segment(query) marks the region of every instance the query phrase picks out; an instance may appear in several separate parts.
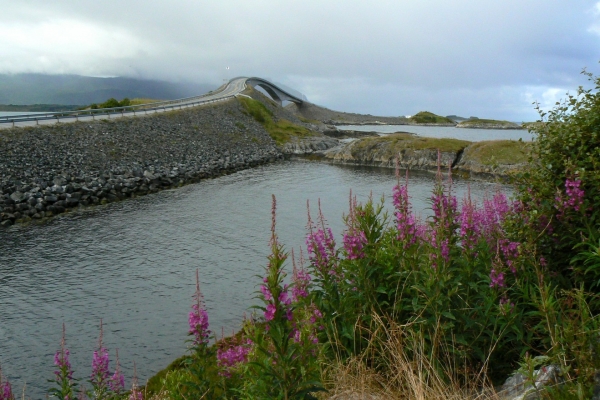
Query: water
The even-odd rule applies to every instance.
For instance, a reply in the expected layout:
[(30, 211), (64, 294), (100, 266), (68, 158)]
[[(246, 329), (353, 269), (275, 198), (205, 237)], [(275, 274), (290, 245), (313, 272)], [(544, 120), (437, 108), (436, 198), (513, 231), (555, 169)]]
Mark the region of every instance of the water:
[(0, 117), (10, 116), (23, 115), (33, 114), (37, 114), (39, 112), (34, 112), (16, 111), (0, 111)]
[(473, 129), (449, 127), (429, 126), (399, 125), (346, 125), (337, 127), (341, 130), (351, 130), (371, 132), (377, 132), (385, 134), (400, 132), (410, 132), (424, 137), (447, 138), (452, 138), (471, 141), (496, 140), (518, 140), (529, 141), (533, 140), (534, 136), (526, 130), (511, 130), (489, 129)]
[[(372, 193), (376, 199), (385, 194), (389, 200), (395, 179), (393, 170), (373, 168), (330, 165), (325, 163), (295, 160), (276, 163), (169, 191), (65, 215), (42, 225), (16, 226), (0, 233), (0, 360), (4, 372), (19, 390), (26, 381), (29, 395), (34, 399), (43, 398), (53, 371), (53, 354), (59, 348), (62, 322), (66, 325), (66, 337), (76, 376), (85, 378), (90, 372), (92, 350), (97, 343), (99, 320), (104, 319), (104, 345), (110, 349), (112, 361), (117, 347), (129, 384), (132, 373), (132, 361), (136, 362), (139, 379), (143, 382), (185, 352), (187, 317), (195, 288), (194, 275), (198, 267), (212, 329), (228, 333), (239, 327), (242, 314), (253, 302), (253, 294), (267, 260), (270, 223), (271, 194), (276, 194), (278, 210), (277, 232), (288, 250), (304, 244), (306, 217), (306, 200), (310, 200), (314, 214), (319, 199), (333, 231), (339, 234), (343, 231), (342, 213), (347, 210), (349, 189), (363, 201)], [(433, 181), (430, 173), (411, 173), (409, 190), (416, 210), (426, 214)], [(473, 197), (480, 198), (498, 188), (494, 183), (470, 182)], [(458, 195), (464, 193), (469, 182), (459, 180), (454, 183)]]

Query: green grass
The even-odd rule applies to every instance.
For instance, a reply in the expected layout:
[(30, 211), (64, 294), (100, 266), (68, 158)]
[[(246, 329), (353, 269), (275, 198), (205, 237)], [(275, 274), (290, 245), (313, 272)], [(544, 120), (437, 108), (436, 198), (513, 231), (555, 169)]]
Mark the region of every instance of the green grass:
[(386, 152), (392, 156), (403, 150), (409, 149), (416, 150), (432, 149), (439, 150), (443, 152), (458, 152), (471, 144), (471, 142), (462, 140), (446, 138), (434, 138), (420, 137), (407, 133), (397, 133), (386, 136), (378, 137), (366, 138), (356, 141), (352, 147), (352, 156), (356, 156), (362, 153), (367, 152), (377, 147), (381, 147), (385, 146)]
[(135, 105), (148, 104), (162, 101), (163, 100), (159, 100), (147, 98), (135, 98), (130, 100), (130, 105), (134, 106)]
[(485, 141), (473, 143), (465, 152), (464, 157), (484, 165), (490, 165), (505, 164), (510, 165), (514, 164), (527, 163), (531, 144), (526, 142), (506, 140), (498, 140), (496, 141)]
[(414, 123), (423, 123), (444, 124), (455, 124), (454, 121), (446, 117), (440, 116), (430, 112), (426, 111), (421, 111), (414, 115), (409, 118), (410, 121)]
[(256, 100), (244, 97), (240, 97), (239, 100), (242, 104), (247, 114), (253, 117), (258, 122), (262, 124), (273, 140), (279, 145), (287, 143), (294, 137), (305, 137), (314, 136), (314, 132), (284, 119), (274, 121), (272, 112), (262, 103)]

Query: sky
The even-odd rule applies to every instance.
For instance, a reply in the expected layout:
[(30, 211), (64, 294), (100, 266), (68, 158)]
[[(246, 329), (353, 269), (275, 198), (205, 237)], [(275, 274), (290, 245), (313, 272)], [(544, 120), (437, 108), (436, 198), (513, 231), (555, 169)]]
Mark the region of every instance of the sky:
[(442, 115), (474, 116), (515, 121), (530, 121), (538, 118), (533, 101), (546, 110), (580, 85), (591, 86), (581, 71), (600, 72), (600, 2), (579, 0), (207, 0), (104, 0), (100, 2), (85, 0), (0, 0), (0, 73), (19, 73), (76, 74), (88, 76), (119, 76), (220, 85), (224, 80), (239, 76), (256, 76), (284, 84), (301, 92), (312, 102), (335, 110), (387, 116), (409, 115), (426, 110)]

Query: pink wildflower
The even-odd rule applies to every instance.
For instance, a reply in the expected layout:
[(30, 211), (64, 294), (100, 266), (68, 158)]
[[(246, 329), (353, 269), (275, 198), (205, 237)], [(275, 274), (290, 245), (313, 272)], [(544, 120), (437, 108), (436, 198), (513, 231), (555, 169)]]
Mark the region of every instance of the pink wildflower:
[(505, 287), (504, 277), (504, 273), (500, 271), (496, 271), (496, 269), (492, 268), (490, 274), (491, 284), (490, 282), (490, 287), (494, 288), (494, 287), (498, 288), (502, 288)]
[(0, 370), (0, 400), (14, 400), (14, 396), (12, 392), (12, 388), (10, 382), (7, 380), (3, 381), (4, 376), (3, 378), (1, 367)]
[(365, 234), (361, 231), (353, 233), (349, 232), (345, 233), (343, 239), (344, 247), (348, 254), (347, 258), (351, 260), (356, 259), (363, 258), (364, 256), (363, 248), (367, 241)]
[(109, 384), (110, 389), (117, 395), (123, 392), (125, 388), (124, 376), (120, 370), (120, 366), (118, 354), (118, 350), (116, 350), (116, 368), (114, 374), (110, 377)]
[(274, 304), (270, 303), (269, 303), (266, 308), (266, 310), (264, 314), (264, 317), (267, 322), (273, 320), (274, 316), (275, 316), (276, 308)]
[(398, 232), (398, 240), (404, 242), (404, 247), (406, 248), (415, 243), (418, 236), (418, 231), (419, 229), (418, 222), (412, 213), (411, 206), (408, 194), (407, 184), (405, 185), (396, 185), (393, 189), (393, 202), (395, 209), (396, 224)]
[(189, 334), (194, 336), (193, 342), (194, 346), (205, 345), (207, 344), (210, 333), (208, 315), (203, 304), (203, 297), (200, 291), (199, 282), (198, 269), (196, 272), (196, 291), (194, 296), (196, 303), (192, 305), (192, 311), (190, 311), (188, 318), (189, 330)]
[(223, 376), (231, 377), (231, 370), (241, 363), (247, 362), (249, 354), (252, 348), (253, 343), (250, 339), (246, 339), (244, 343), (238, 345), (236, 344), (232, 344), (225, 349), (222, 347), (217, 350), (217, 364), (222, 370), (218, 373)]

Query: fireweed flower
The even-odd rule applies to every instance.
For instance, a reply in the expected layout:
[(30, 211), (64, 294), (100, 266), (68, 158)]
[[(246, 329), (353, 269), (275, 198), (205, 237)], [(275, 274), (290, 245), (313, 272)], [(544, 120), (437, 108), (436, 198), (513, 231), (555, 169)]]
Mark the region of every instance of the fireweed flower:
[(261, 285), (260, 289), (262, 294), (263, 294), (265, 300), (268, 301), (272, 300), (273, 298), (270, 292), (266, 286), (262, 285)]
[(10, 382), (6, 381), (7, 382), (0, 382), (0, 400), (14, 400), (14, 395), (13, 395), (11, 386)]
[(120, 366), (118, 354), (118, 350), (116, 350), (116, 366), (114, 374), (110, 377), (108, 385), (113, 392), (118, 395), (124, 392), (125, 386), (124, 376), (120, 370)]
[(404, 242), (404, 247), (406, 248), (415, 243), (417, 238), (419, 237), (419, 224), (412, 212), (408, 192), (408, 178), (405, 185), (396, 185), (393, 189), (393, 202), (395, 210), (396, 225), (398, 232), (398, 240)]
[(95, 399), (103, 398), (105, 393), (108, 391), (108, 381), (110, 376), (109, 367), (109, 355), (108, 350), (103, 347), (103, 327), (102, 320), (100, 320), (100, 332), (98, 344), (98, 349), (93, 353), (92, 364), (92, 372), (90, 376), (90, 381), (93, 389), (91, 394)]
[(134, 375), (132, 381), (132, 386), (129, 398), (129, 400), (143, 400), (143, 394), (139, 388), (138, 383), (137, 376), (137, 372), (135, 362), (134, 363)]
[(273, 320), (274, 317), (277, 309), (275, 305), (273, 303), (269, 303), (266, 308), (266, 309), (264, 313), (264, 317), (267, 322)]
[(307, 249), (309, 253), (309, 259), (314, 262), (319, 263), (327, 263), (332, 253), (332, 251), (335, 247), (335, 242), (333, 238), (333, 234), (330, 228), (318, 229), (314, 232), (310, 232), (307, 236), (306, 241)]
[(578, 212), (583, 204), (585, 191), (581, 188), (581, 181), (577, 179), (573, 180), (567, 178), (565, 182), (565, 189), (566, 199), (559, 191), (555, 199), (555, 208), (560, 212), (557, 214), (557, 218), (563, 218), (566, 211), (572, 209)]
[(188, 318), (189, 330), (189, 334), (194, 336), (193, 345), (196, 346), (204, 346), (208, 344), (208, 340), (210, 333), (208, 315), (204, 307), (203, 301), (203, 297), (200, 291), (199, 278), (199, 273), (197, 268), (196, 275), (196, 291), (193, 297), (195, 298), (196, 303), (192, 305), (192, 311), (190, 311)]
[(476, 203), (471, 200), (470, 186), (467, 195), (463, 200), (461, 211), (459, 216), (460, 226), (460, 235), (462, 239), (462, 246), (465, 251), (470, 251), (474, 248), (478, 241), (482, 232), (482, 213), (478, 212)]
[(490, 287), (495, 288), (504, 288), (505, 286), (504, 278), (504, 274), (502, 271), (498, 271), (494, 268), (492, 268), (490, 272)]
[(73, 371), (69, 359), (70, 351), (66, 348), (65, 331), (65, 326), (63, 322), (62, 338), (61, 341), (61, 348), (55, 353), (54, 364), (58, 369), (54, 371), (55, 377), (54, 381), (57, 385), (59, 387), (50, 389), (50, 393), (58, 397), (65, 399), (75, 399), (75, 389), (77, 385), (73, 378)]
[(323, 276), (330, 275), (337, 275), (335, 264), (337, 260), (336, 245), (332, 230), (326, 226), (326, 222), (321, 210), (319, 200), (319, 212), (318, 221), (321, 227), (317, 229), (312, 220), (310, 214), (309, 204), (307, 200), (308, 218), (307, 228), (309, 232), (306, 238), (306, 244), (310, 262), (314, 266), (318, 269)]
[(354, 232), (353, 233), (349, 231), (344, 234), (343, 241), (344, 247), (347, 253), (347, 257), (349, 260), (363, 258), (364, 256), (363, 248), (367, 242), (367, 240), (364, 232), (360, 231)]
[[(293, 270), (292, 280), (291, 295), (293, 302), (298, 302), (302, 298), (306, 298), (308, 295), (308, 287), (310, 283), (311, 278), (308, 272), (303, 268), (298, 269), (294, 261)], [(292, 259), (294, 259), (293, 250), (292, 251)]]
[(12, 392), (12, 388), (10, 383), (7, 378), (5, 381), (3, 378), (1, 367), (0, 370), (0, 400), (14, 400), (14, 396)]
[(240, 364), (248, 362), (248, 354), (251, 352), (253, 343), (250, 339), (244, 339), (241, 344), (234, 343), (224, 344), (217, 349), (217, 364), (221, 370), (218, 373), (223, 376), (231, 377), (231, 371)]
[(516, 270), (515, 261), (519, 255), (519, 244), (521, 243), (516, 242), (512, 242), (506, 239), (502, 239), (498, 241), (498, 243), (500, 252), (502, 255), (505, 263), (509, 268), (513, 274), (516, 274)]

